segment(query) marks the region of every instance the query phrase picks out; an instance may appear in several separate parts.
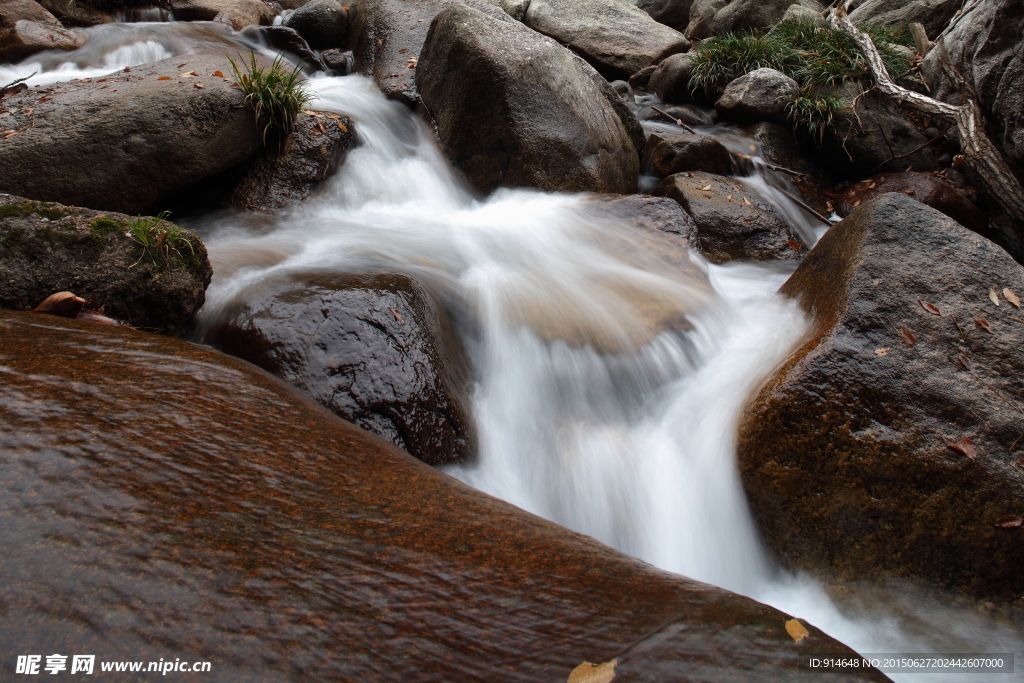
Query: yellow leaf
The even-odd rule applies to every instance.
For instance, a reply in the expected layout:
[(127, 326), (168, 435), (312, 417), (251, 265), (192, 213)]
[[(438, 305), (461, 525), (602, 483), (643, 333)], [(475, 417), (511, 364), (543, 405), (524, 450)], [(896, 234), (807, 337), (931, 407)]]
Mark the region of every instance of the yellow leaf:
[(989, 299), (993, 302), (994, 305), (998, 306), (1000, 305), (999, 296), (997, 291), (995, 287), (991, 287), (988, 294)]
[(617, 659), (601, 664), (595, 664), (588, 662), (583, 662), (572, 671), (567, 679), (567, 683), (610, 683), (614, 678)]
[(1021, 304), (1019, 297), (1011, 290), (1008, 288), (1004, 288), (1002, 292), (1007, 301), (1016, 308), (1020, 308)]
[(796, 619), (790, 619), (785, 622), (785, 628), (788, 634), (792, 637), (795, 642), (799, 642), (811, 635), (804, 625)]
[(879, 348), (874, 351), (876, 356), (882, 357), (886, 356), (892, 350), (889, 348)]

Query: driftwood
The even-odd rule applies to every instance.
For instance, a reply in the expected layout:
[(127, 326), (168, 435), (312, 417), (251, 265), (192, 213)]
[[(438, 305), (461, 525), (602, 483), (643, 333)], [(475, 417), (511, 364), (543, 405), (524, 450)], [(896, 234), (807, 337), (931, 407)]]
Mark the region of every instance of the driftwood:
[[(852, 0), (843, 0), (829, 13), (829, 21), (834, 28), (851, 36), (865, 57), (875, 81), (877, 90), (902, 105), (954, 125), (962, 150), (962, 157), (967, 166), (974, 171), (982, 188), (1015, 220), (1024, 222), (1024, 190), (1006, 162), (1000, 150), (986, 135), (984, 118), (972, 87), (943, 53), (941, 62), (946, 76), (961, 94), (964, 103), (953, 105), (911, 91), (896, 84), (888, 73), (877, 49), (868, 35), (862, 31), (849, 19), (847, 11)], [(933, 49), (945, 50), (940, 38)]]

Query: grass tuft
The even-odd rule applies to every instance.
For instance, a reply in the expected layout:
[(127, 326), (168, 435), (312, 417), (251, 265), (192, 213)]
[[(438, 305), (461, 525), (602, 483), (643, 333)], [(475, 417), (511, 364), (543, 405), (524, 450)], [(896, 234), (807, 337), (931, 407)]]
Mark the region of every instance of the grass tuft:
[(152, 217), (139, 216), (127, 222), (125, 236), (137, 243), (143, 248), (143, 255), (140, 259), (148, 254), (156, 261), (168, 261), (173, 253), (184, 262), (185, 258), (181, 249), (187, 247), (193, 262), (196, 258), (195, 251), (187, 232), (176, 225), (165, 220), (170, 211), (164, 211)]
[(257, 62), (255, 54), (250, 51), (248, 63), (243, 62), (241, 66), (229, 57), (235, 79), (246, 95), (246, 102), (253, 107), (264, 147), (268, 147), (274, 142), (279, 147), (293, 127), (301, 108), (312, 99), (312, 95), (307, 91), (298, 66), (289, 69), (286, 61), (279, 55), (269, 67), (263, 67)]

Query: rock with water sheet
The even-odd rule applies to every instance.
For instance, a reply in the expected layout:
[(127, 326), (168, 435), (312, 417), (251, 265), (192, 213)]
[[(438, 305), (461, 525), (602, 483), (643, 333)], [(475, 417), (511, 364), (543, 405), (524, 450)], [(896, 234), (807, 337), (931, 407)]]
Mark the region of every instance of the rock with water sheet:
[[(11, 653), (95, 653), (101, 661), (210, 661), (210, 680), (442, 680), (564, 681), (582, 662), (610, 662), (623, 680), (781, 680), (806, 676), (808, 656), (855, 657), (855, 653), (807, 623), (808, 636), (796, 643), (786, 630), (788, 615), (747, 598), (661, 570), (466, 486), (331, 414), (255, 367), (200, 345), (47, 316), (0, 311), (0, 347), (6, 388), (0, 401), (0, 497), (0, 573), (4, 578), (0, 647)], [(815, 681), (887, 680), (874, 670), (815, 673)]]
[(740, 466), (751, 507), (770, 547), (787, 566), (849, 578), (921, 577), (979, 597), (1018, 598), (1024, 589), (1024, 529), (1005, 521), (1024, 516), (1024, 479), (1020, 462), (1024, 428), (1024, 326), (1019, 306), (1024, 290), (1024, 270), (1001, 249), (942, 214), (902, 194), (888, 194), (864, 204), (827, 232), (780, 291), (796, 299), (812, 319), (812, 333), (748, 404), (739, 439)]
[(496, 8), (483, 6), (479, 9), (459, 2), (441, 13), (434, 19), (418, 64), (416, 77), (423, 104), (433, 120), (445, 153), (476, 189), (487, 193), (501, 186), (533, 187), (551, 191), (585, 191), (627, 193), (635, 191), (639, 170), (638, 146), (643, 144), (642, 130), (624, 101), (586, 62), (551, 39), (535, 33)]

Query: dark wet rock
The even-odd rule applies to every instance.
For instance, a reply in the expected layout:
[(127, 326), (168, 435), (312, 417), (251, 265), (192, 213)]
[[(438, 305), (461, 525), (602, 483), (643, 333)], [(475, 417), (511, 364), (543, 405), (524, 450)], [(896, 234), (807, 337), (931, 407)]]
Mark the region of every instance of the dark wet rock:
[[(39, 87), (3, 99), (0, 105), (12, 114), (3, 124), (18, 133), (0, 140), (0, 191), (40, 200), (134, 214), (164, 210), (170, 196), (200, 183), (206, 183), (253, 157), (261, 145), (252, 110), (243, 105), (243, 93), (231, 87), (230, 66), (224, 56), (195, 55), (172, 58), (99, 79)], [(180, 76), (194, 71), (198, 76)], [(219, 70), (225, 77), (211, 75)]]
[(962, 190), (947, 180), (930, 173), (905, 172), (880, 174), (850, 185), (848, 189), (836, 196), (835, 208), (842, 215), (847, 215), (857, 207), (882, 194), (893, 192), (902, 193), (922, 203), (940, 211), (970, 230), (988, 237), (987, 233), (988, 219), (971, 201)]
[(891, 26), (895, 28), (905, 28), (912, 23), (922, 23), (930, 38), (934, 39), (944, 30), (954, 15), (965, 4), (960, 0), (864, 0), (857, 3), (850, 13), (850, 18), (857, 26)]
[(712, 23), (717, 12), (726, 6), (730, 0), (693, 0), (690, 10), (688, 27), (684, 33), (691, 41), (706, 39), (712, 35)]
[[(1024, 54), (1021, 50), (1021, 36), (1024, 31), (1024, 4), (1015, 0), (989, 0), (974, 6), (943, 39), (951, 61), (974, 87), (986, 118), (989, 133), (1005, 154), (1019, 177), (1024, 180)], [(943, 77), (938, 62), (940, 50), (931, 50), (923, 66), (934, 95), (954, 104), (960, 104), (960, 96)]]
[(681, 121), (682, 123), (692, 127), (699, 126), (709, 126), (714, 124), (717, 120), (717, 113), (713, 110), (707, 111), (693, 105), (683, 105), (660, 108), (664, 113), (676, 121)]
[(689, 42), (682, 34), (655, 21), (646, 12), (623, 0), (531, 0), (522, 19), (526, 26), (553, 39), (577, 53), (608, 79), (625, 79), (641, 69), (657, 62), (672, 54), (684, 52), (690, 48)]
[(113, 21), (110, 14), (81, 0), (39, 0), (39, 4), (49, 11), (66, 27), (88, 27)]
[(726, 87), (722, 95), (715, 103), (715, 108), (725, 118), (742, 122), (772, 121), (783, 124), (788, 121), (787, 108), (800, 94), (800, 86), (795, 80), (778, 71), (768, 68), (761, 68), (748, 73), (730, 82)]
[[(922, 577), (977, 596), (1017, 598), (1024, 589), (1024, 546), (1016, 528), (998, 528), (1000, 518), (1023, 513), (1024, 477), (1015, 465), (1024, 409), (1024, 331), (1019, 310), (1007, 302), (1001, 291), (1024, 292), (1024, 271), (1004, 251), (944, 215), (901, 194), (888, 194), (862, 205), (823, 237), (780, 291), (796, 299), (813, 320), (812, 335), (771, 378), (748, 407), (741, 429), (739, 454), (744, 485), (767, 542), (786, 565), (845, 577)], [(1002, 305), (996, 306), (989, 298), (993, 287)]]
[(61, 22), (50, 12), (34, 0), (6, 0), (0, 7), (0, 28), (12, 27), (16, 22), (24, 20), (54, 27), (61, 28)]
[(723, 177), (702, 172), (672, 174), (654, 189), (653, 194), (673, 198), (692, 217), (696, 225), (698, 239), (695, 245), (708, 260), (714, 263), (722, 263), (736, 259), (767, 260), (799, 258), (799, 243), (784, 221), (769, 204), (747, 188), (740, 179)]
[(636, 6), (650, 15), (655, 21), (680, 30), (685, 29), (689, 21), (690, 6), (693, 0), (638, 0)]
[(649, 195), (599, 195), (594, 198), (607, 214), (611, 214), (623, 222), (648, 234), (663, 235), (670, 239), (669, 247), (648, 243), (652, 252), (667, 256), (669, 261), (678, 268), (689, 271), (694, 271), (694, 262), (689, 256), (688, 247), (697, 243), (697, 228), (693, 220), (675, 200), (665, 197), (657, 197)]
[[(788, 615), (749, 599), (663, 571), (459, 483), (333, 415), (247, 363), (186, 342), (47, 316), (3, 312), (0, 319), (5, 391), (0, 394), (0, 457), (2, 461), (0, 532), (5, 628), (0, 630), (0, 647), (9, 652), (95, 652), (113, 660), (210, 660), (219, 680), (386, 680), (399, 671), (408, 679), (434, 680), (564, 680), (581, 661), (604, 662), (618, 657), (617, 674), (629, 679), (782, 680), (804, 677), (810, 654), (853, 658), (854, 652), (806, 623), (811, 636), (795, 644), (783, 627)], [(852, 678), (824, 672), (814, 678), (828, 683)], [(886, 680), (874, 670), (856, 674), (868, 680)]]
[[(710, 35), (719, 35), (730, 32), (737, 32), (743, 30), (768, 28), (780, 21), (794, 0), (733, 0), (722, 7), (715, 14), (710, 26)], [(816, 0), (797, 0), (796, 4), (804, 6), (819, 13), (824, 10), (824, 6)]]
[(342, 48), (346, 45), (348, 26), (348, 13), (337, 0), (312, 0), (296, 10), (284, 20), (284, 26), (295, 30), (314, 48), (319, 49)]
[[(71, 291), (86, 301), (91, 309), (103, 310), (107, 315), (137, 327), (173, 334), (179, 333), (204, 301), (204, 294), (212, 274), (205, 247), (195, 235), (165, 221), (156, 226), (156, 219), (132, 217), (112, 212), (105, 213), (0, 194), (0, 306), (30, 311), (56, 292)], [(127, 236), (131, 224), (141, 221), (154, 224), (154, 231), (148, 234), (154, 245), (147, 247)]]
[(353, 140), (352, 123), (347, 117), (320, 112), (299, 114), (295, 127), (287, 138), (281, 151), (269, 150), (258, 158), (253, 166), (235, 187), (225, 203), (228, 207), (263, 212), (273, 212), (303, 200), (323, 181), (341, 166)]
[(752, 153), (759, 152), (769, 162), (799, 173), (803, 173), (814, 179), (825, 180), (827, 175), (822, 167), (809, 152), (795, 137), (791, 127), (774, 122), (762, 121), (744, 128), (744, 132), (752, 138), (760, 149), (748, 150)]
[[(325, 71), (332, 67), (327, 64), (320, 54), (313, 50), (298, 32), (291, 28), (280, 25), (274, 26), (248, 26), (239, 33), (281, 51), (288, 52), (300, 61), (301, 68), (306, 72)], [(332, 52), (328, 50), (324, 52)]]
[(524, 186), (555, 191), (629, 192), (635, 190), (639, 169), (638, 147), (643, 141), (642, 129), (620, 96), (585, 62), (557, 43), (522, 26), (496, 8), (478, 9), (459, 3), (439, 14), (432, 25), (417, 68), (417, 81), (423, 103), (434, 122), (445, 153), (479, 191), (488, 192), (499, 186)]
[(427, 463), (439, 464), (470, 459), (474, 447), (470, 415), (468, 361), (441, 308), (417, 281), (400, 274), (370, 274), (362, 275), (287, 275), (245, 292), (245, 301), (229, 307), (205, 339), (214, 346), (255, 364), (288, 381), (339, 416), (385, 438)]
[(351, 51), (345, 51), (334, 49), (321, 51), (320, 55), (326, 67), (342, 75), (346, 75), (351, 71), (353, 59)]
[(632, 102), (633, 93), (631, 87), (627, 81), (620, 80), (609, 83), (609, 84), (615, 92), (628, 101)]
[(712, 136), (699, 134), (686, 134), (664, 140), (655, 146), (651, 155), (651, 161), (656, 172), (661, 175), (666, 176), (685, 171), (705, 171), (712, 174), (723, 175), (729, 174), (732, 169), (731, 157), (727, 149)]
[(689, 84), (693, 68), (693, 60), (691, 56), (686, 54), (677, 54), (667, 58), (660, 63), (649, 79), (648, 90), (656, 93), (662, 101), (672, 103), (686, 103), (693, 100)]
[(259, 0), (170, 0), (175, 19), (182, 21), (220, 21), (229, 24), (238, 31), (249, 25), (271, 25), (275, 14), (269, 5)]
[[(936, 150), (927, 144), (929, 138), (903, 114), (898, 106), (877, 93), (870, 92), (856, 98), (856, 105), (852, 110), (838, 112), (834, 126), (826, 129), (820, 159), (836, 177), (859, 179), (880, 172), (895, 172), (910, 169), (916, 171), (933, 171), (938, 169)], [(849, 102), (854, 100), (853, 93), (847, 92)], [(901, 156), (912, 152), (909, 156)]]
[(27, 20), (18, 20), (7, 26), (0, 25), (0, 63), (18, 61), (30, 55), (46, 50), (73, 50), (85, 44), (85, 36), (78, 32), (50, 24)]
[(651, 65), (640, 70), (630, 76), (627, 82), (633, 88), (647, 89), (651, 77), (657, 68), (655, 65)]

